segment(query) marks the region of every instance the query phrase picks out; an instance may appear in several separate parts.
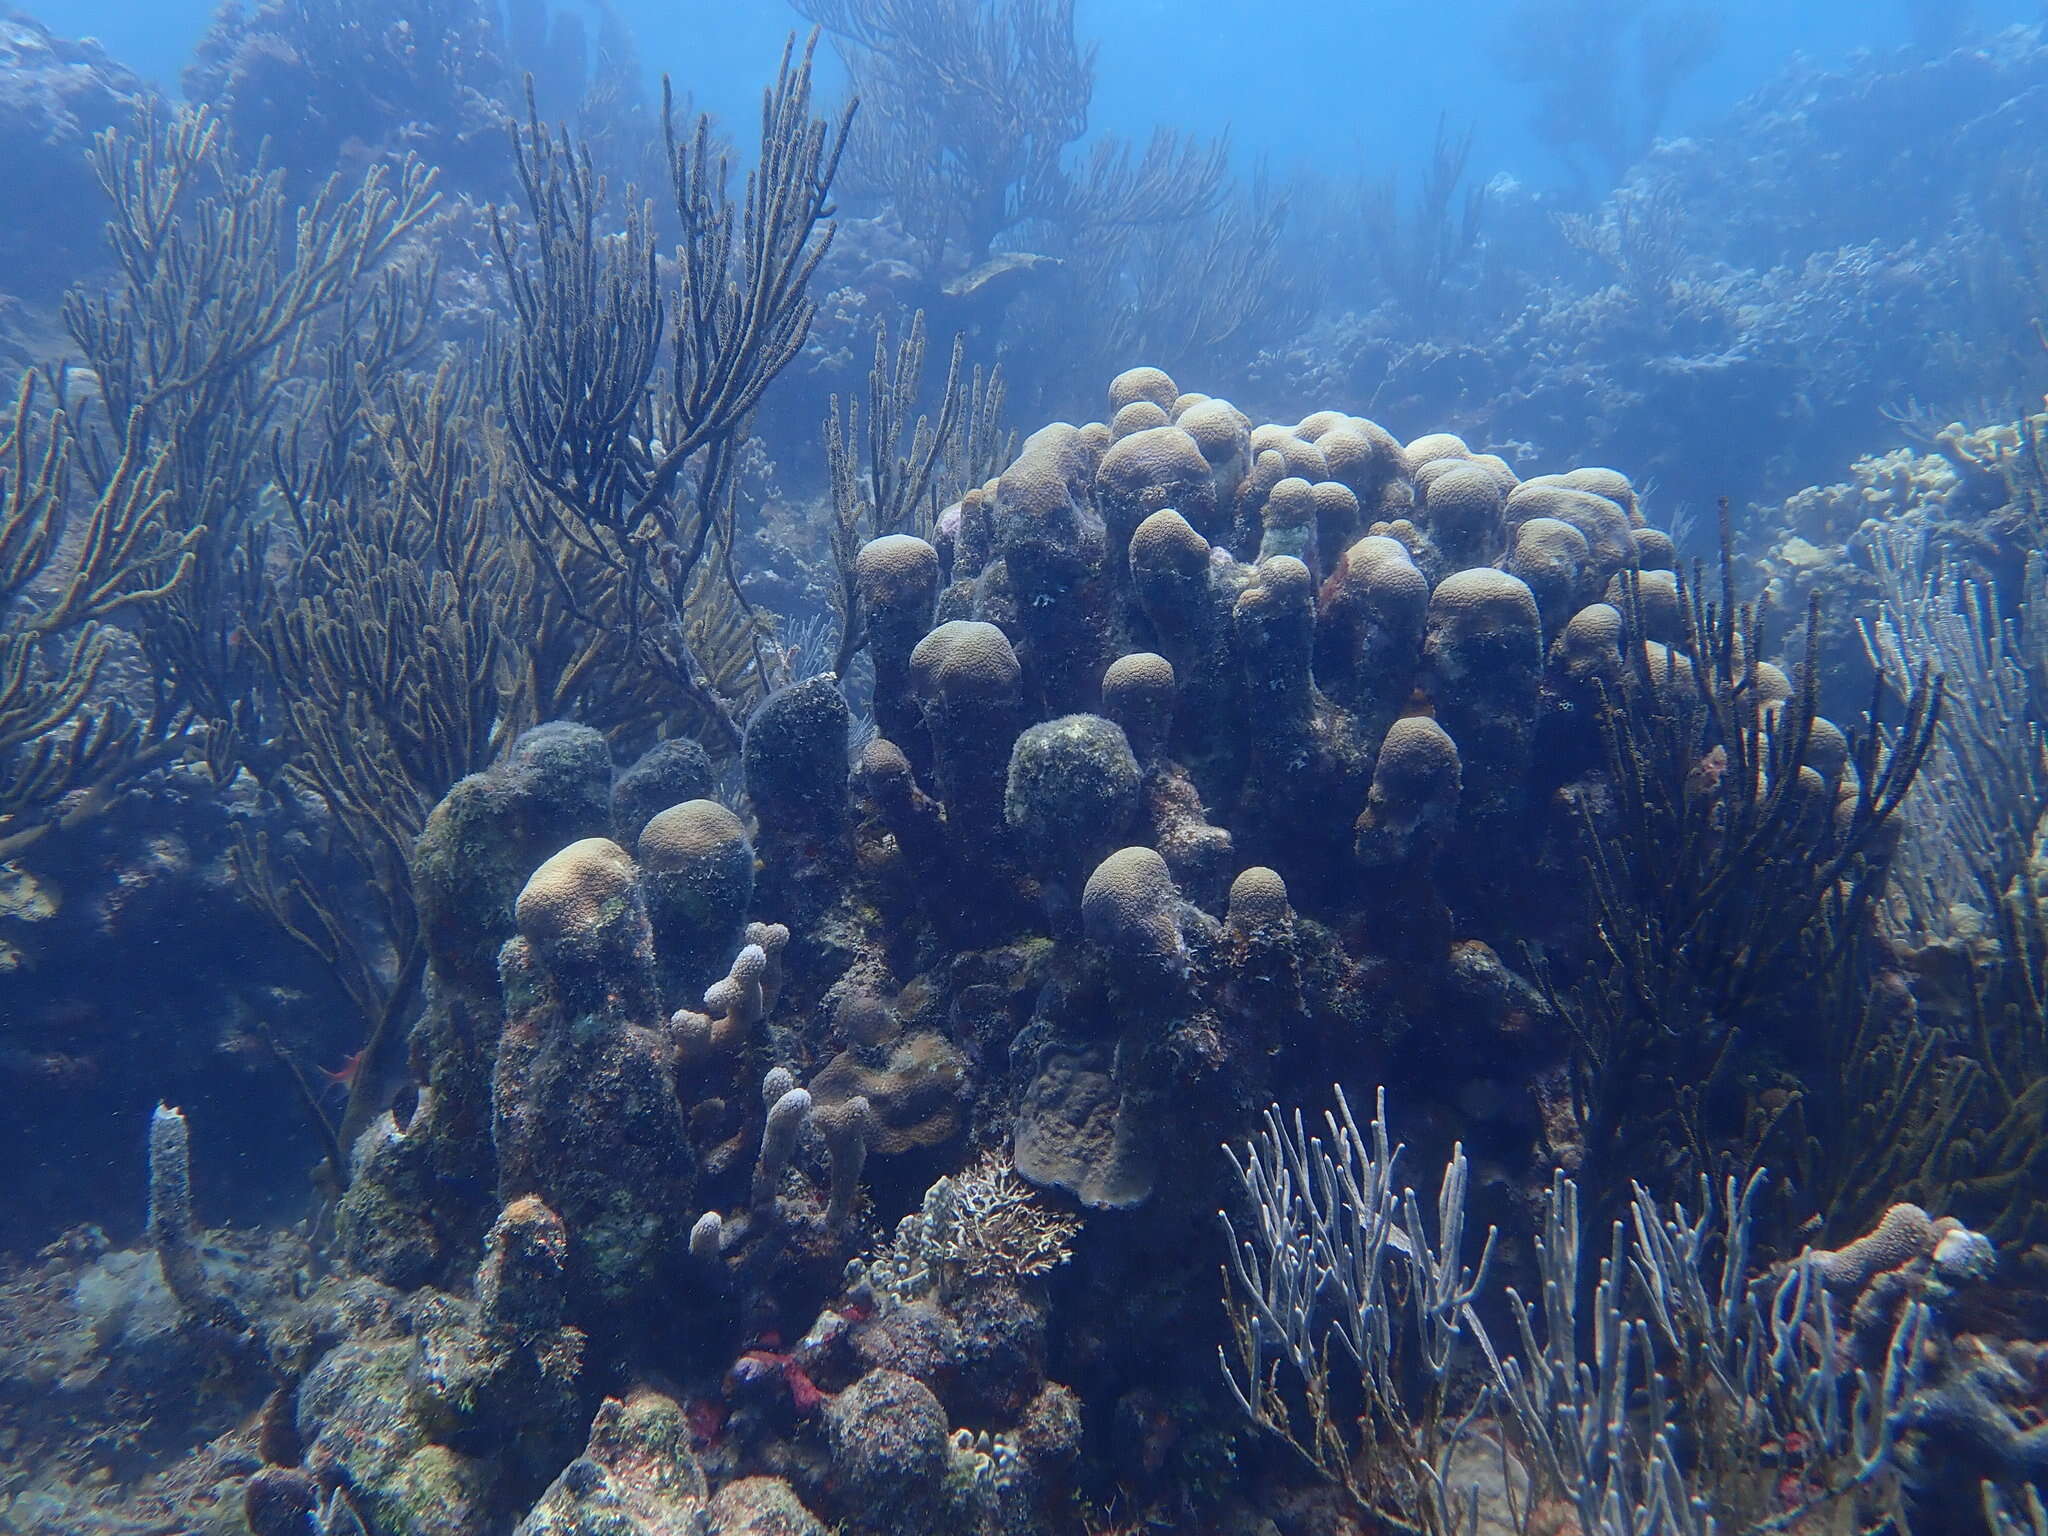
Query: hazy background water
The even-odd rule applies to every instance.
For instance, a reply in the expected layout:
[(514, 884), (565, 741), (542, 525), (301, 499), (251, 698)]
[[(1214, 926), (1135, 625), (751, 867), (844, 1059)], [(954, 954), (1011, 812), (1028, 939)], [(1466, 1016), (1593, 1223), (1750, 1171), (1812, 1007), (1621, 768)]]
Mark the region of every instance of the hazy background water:
[[(1438, 3), (1234, 3), (1230, 0), (1078, 0), (1078, 31), (1100, 47), (1093, 128), (1141, 137), (1159, 122), (1210, 134), (1227, 125), (1242, 156), (1269, 155), (1280, 168), (1331, 160), (1395, 170), (1425, 159), (1440, 114), (1475, 131), (1473, 169), (1483, 177), (1502, 172), (1537, 185), (1556, 178), (1557, 163), (1528, 133), (1526, 95), (1503, 78), (1494, 45), (1511, 0), (1442, 0)], [(1679, 90), (1664, 133), (1688, 133), (1774, 74), (1798, 51), (1831, 65), (1859, 49), (1895, 47), (1909, 38), (1908, 5), (1857, 0), (1722, 0), (1722, 50)], [(783, 38), (804, 20), (776, 0), (718, 4), (697, 0), (617, 0), (634, 31), (651, 78), (666, 70), (712, 111), (744, 121), (753, 111)], [(60, 0), (28, 8), (60, 34), (100, 37), (116, 59), (171, 90), (213, 10), (201, 0)], [(1989, 29), (2039, 17), (2040, 0), (1983, 0), (1972, 8), (1978, 26)]]

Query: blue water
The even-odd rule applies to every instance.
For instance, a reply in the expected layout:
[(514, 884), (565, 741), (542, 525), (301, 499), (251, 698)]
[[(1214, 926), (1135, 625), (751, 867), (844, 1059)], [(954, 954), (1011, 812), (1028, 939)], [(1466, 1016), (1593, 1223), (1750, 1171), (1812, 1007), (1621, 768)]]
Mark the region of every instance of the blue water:
[[(1342, 2), (1322, 7), (1218, 0), (1079, 0), (1077, 30), (1100, 46), (1093, 129), (1142, 138), (1160, 123), (1207, 134), (1228, 130), (1242, 158), (1382, 173), (1417, 167), (1428, 153), (1439, 114), (1474, 129), (1473, 170), (1542, 184), (1557, 174), (1554, 160), (1527, 130), (1525, 94), (1501, 78), (1496, 43), (1511, 6), (1498, 0), (1445, 0), (1435, 5)], [(1721, 50), (1677, 93), (1664, 132), (1695, 131), (1802, 53), (1823, 65), (1839, 63), (1856, 50), (1900, 47), (1910, 35), (1905, 5), (1721, 0)], [(789, 29), (806, 25), (794, 10), (769, 0), (734, 5), (692, 0), (620, 0), (619, 11), (635, 32), (651, 80), (665, 70), (715, 114), (744, 121), (755, 111), (761, 82)], [(171, 89), (213, 9), (201, 0), (66, 0), (35, 11), (59, 32), (100, 38), (118, 60)], [(1982, 0), (1973, 10), (1982, 32), (2037, 17), (2041, 6), (2022, 0)]]

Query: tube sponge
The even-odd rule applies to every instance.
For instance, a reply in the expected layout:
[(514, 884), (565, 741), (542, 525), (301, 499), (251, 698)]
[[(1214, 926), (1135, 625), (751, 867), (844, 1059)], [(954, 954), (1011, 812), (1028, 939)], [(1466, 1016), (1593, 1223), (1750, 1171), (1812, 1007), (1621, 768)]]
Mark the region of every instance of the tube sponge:
[(183, 1111), (159, 1104), (151, 1116), (148, 1159), (149, 1189), (147, 1231), (158, 1253), (167, 1285), (186, 1312), (203, 1312), (204, 1274), (192, 1242), (193, 1220), (190, 1185), (189, 1130)]
[(720, 1256), (723, 1239), (723, 1218), (718, 1211), (705, 1211), (693, 1225), (688, 1240), (688, 1250), (692, 1258), (701, 1262), (713, 1262)]
[(239, 1334), (249, 1326), (234, 1303), (208, 1277), (194, 1240), (196, 1228), (191, 1195), (188, 1124), (182, 1110), (159, 1104), (151, 1116), (148, 1153), (149, 1199), (146, 1231), (158, 1255), (166, 1285), (186, 1319)]

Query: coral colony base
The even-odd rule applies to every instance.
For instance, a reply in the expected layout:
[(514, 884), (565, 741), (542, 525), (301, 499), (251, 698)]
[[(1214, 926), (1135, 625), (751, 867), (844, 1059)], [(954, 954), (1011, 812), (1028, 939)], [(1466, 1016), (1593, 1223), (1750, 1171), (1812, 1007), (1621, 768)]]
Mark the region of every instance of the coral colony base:
[[(429, 960), (404, 1092), (346, 1147), (331, 1224), (310, 1235), (205, 1230), (195, 1213), (188, 1118), (162, 1107), (149, 1129), (147, 1246), (74, 1235), (6, 1284), (0, 1360), (46, 1407), (14, 1431), (13, 1528), (425, 1536), (1105, 1531), (1723, 1533), (2042, 1527), (2044, 1317), (1987, 1235), (1895, 1196), (1945, 1187), (1908, 1155), (1928, 1099), (1913, 1071), (1871, 1074), (1869, 1018), (1900, 986), (1875, 920), (1904, 800), (1939, 726), (1935, 685), (1918, 677), (1884, 737), (1822, 718), (1815, 672), (1764, 660), (1775, 640), (1725, 578), (1683, 572), (1623, 473), (1596, 467), (1526, 478), (1447, 433), (1410, 440), (1334, 409), (1268, 425), (1140, 367), (1112, 381), (1102, 422), (1044, 427), (931, 530), (867, 540), (848, 567), (873, 666), (873, 733), (855, 752), (848, 699), (829, 672), (768, 693), (743, 724), (744, 815), (716, 799), (702, 751), (670, 741), (621, 769), (597, 730), (543, 723), (433, 807), (408, 861)], [(2041, 1236), (2024, 1190), (1970, 1206), (2016, 1250)], [(1390, 1118), (1445, 1164), (1433, 1196), (1392, 1138)]]

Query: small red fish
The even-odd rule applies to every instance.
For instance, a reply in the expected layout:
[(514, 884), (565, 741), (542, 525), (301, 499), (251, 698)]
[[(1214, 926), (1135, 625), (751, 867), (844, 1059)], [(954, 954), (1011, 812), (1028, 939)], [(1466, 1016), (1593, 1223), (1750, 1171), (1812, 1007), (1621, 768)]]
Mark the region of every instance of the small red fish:
[(344, 1087), (353, 1088), (365, 1065), (364, 1059), (367, 1051), (367, 1046), (346, 1057), (337, 1069), (318, 1068), (322, 1076), (332, 1083)]

